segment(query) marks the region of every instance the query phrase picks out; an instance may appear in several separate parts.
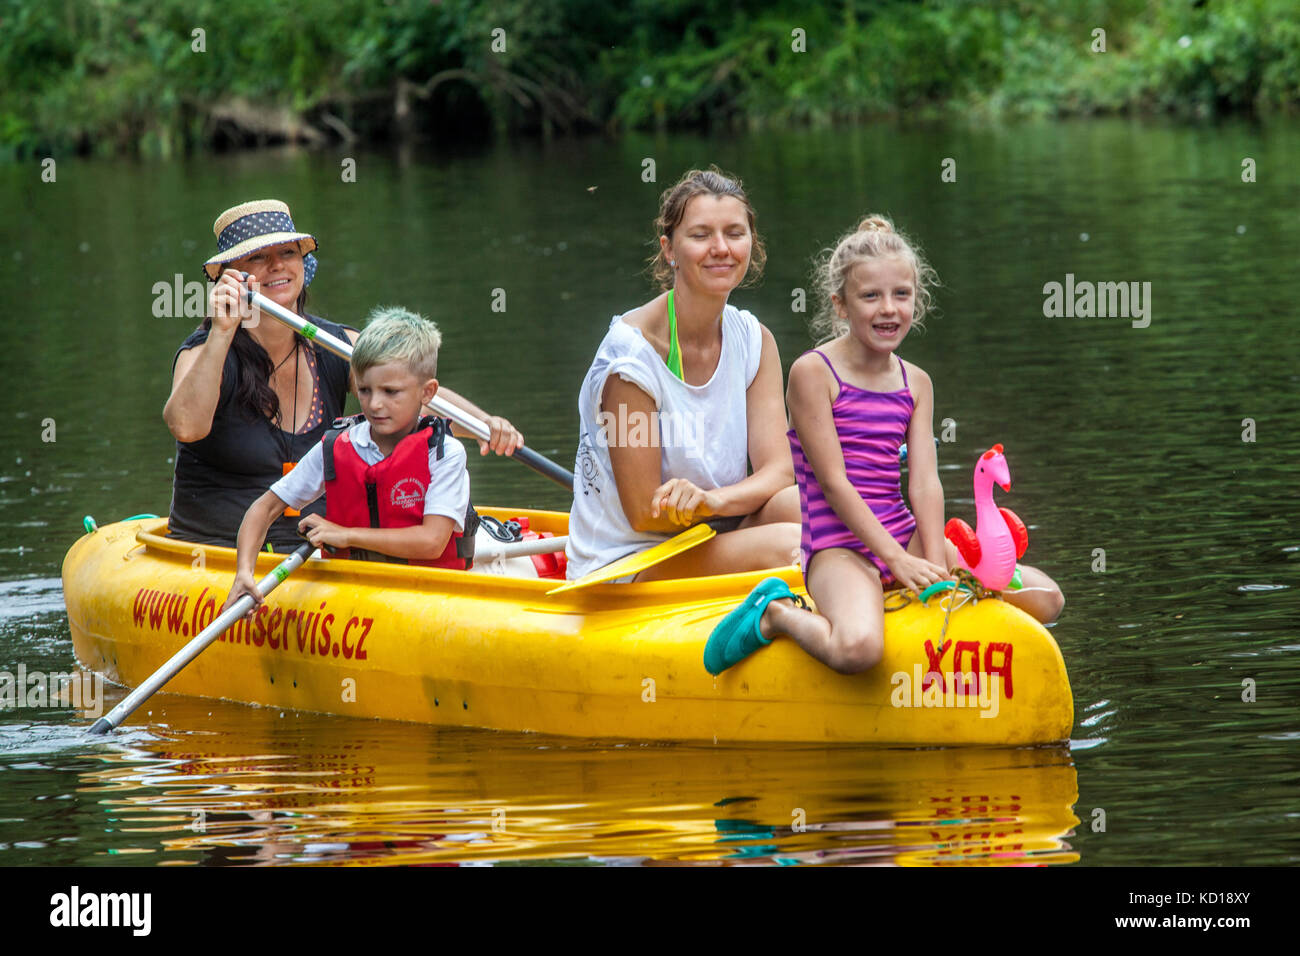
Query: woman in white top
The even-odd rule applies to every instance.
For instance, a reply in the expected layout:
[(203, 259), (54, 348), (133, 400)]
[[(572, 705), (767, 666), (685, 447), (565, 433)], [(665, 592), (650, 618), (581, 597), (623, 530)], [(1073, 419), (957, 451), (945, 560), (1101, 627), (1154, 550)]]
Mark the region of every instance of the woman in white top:
[(800, 537), (799, 501), (788, 442), (780, 360), (774, 336), (749, 313), (726, 304), (753, 264), (756, 278), (766, 254), (754, 228), (754, 212), (738, 181), (714, 168), (691, 171), (663, 195), (656, 225), (661, 244), (652, 269), (665, 293), (614, 319), (585, 378), (579, 400), (581, 431), (575, 471), (577, 481), (569, 528), (568, 577), (576, 578), (706, 520), (721, 532), (710, 541), (638, 574), (639, 581), (770, 568), (798, 561)]

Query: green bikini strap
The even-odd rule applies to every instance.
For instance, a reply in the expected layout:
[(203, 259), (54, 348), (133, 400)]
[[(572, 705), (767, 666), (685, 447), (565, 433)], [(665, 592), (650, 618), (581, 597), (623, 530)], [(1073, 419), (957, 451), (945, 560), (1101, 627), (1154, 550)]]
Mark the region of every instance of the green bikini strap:
[(669, 290), (667, 300), (670, 345), (666, 363), (669, 370), (680, 380), (684, 381), (681, 359), (681, 353), (678, 339), (673, 296), (673, 290)]

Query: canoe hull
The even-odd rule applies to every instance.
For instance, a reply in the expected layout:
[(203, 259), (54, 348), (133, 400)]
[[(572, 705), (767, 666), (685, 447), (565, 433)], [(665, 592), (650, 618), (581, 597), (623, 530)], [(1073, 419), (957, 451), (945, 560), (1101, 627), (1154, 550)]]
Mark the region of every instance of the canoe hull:
[[(1005, 602), (989, 600), (953, 611), (944, 634), (944, 612), (915, 605), (887, 615), (884, 659), (869, 674), (837, 675), (806, 655), (790, 640), (779, 640), (715, 679), (702, 668), (702, 647), (714, 625), (767, 572), (644, 584), (605, 584), (547, 598), (555, 582), (356, 562), (320, 561), (303, 566), (273, 593), (253, 625), (237, 624), (169, 683), (166, 692), (357, 717), (576, 736), (650, 740), (835, 742), (907, 745), (1024, 745), (1065, 740), (1073, 723), (1072, 700), (1061, 651), (1045, 628)], [(123, 685), (137, 686), (216, 615), (234, 576), (234, 551), (165, 539), (165, 522), (156, 519), (109, 525), (75, 543), (64, 562), (63, 581), (74, 647), (82, 664)], [(565, 532), (566, 514), (512, 511), (531, 515), (534, 530)], [(797, 568), (780, 572), (794, 589), (804, 590)], [(268, 554), (259, 559), (259, 576), (279, 560)]]

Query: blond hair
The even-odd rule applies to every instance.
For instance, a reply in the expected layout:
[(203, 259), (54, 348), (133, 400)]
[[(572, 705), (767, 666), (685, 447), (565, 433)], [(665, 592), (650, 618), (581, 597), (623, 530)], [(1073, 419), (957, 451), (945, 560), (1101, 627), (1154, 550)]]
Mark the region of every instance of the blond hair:
[(924, 329), (923, 320), (932, 303), (931, 287), (939, 285), (937, 274), (925, 260), (918, 248), (885, 217), (873, 213), (863, 220), (855, 230), (842, 236), (834, 248), (826, 250), (818, 257), (814, 275), (821, 308), (811, 324), (814, 339), (820, 344), (844, 334), (850, 330), (847, 321), (839, 317), (832, 297), (843, 299), (845, 282), (849, 272), (861, 262), (884, 258), (899, 258), (910, 266), (914, 274), (915, 296), (913, 326), (919, 329)]
[(660, 211), (654, 223), (656, 250), (649, 260), (652, 277), (664, 290), (672, 288), (676, 276), (658, 240), (658, 236), (667, 236), (671, 243), (674, 231), (683, 219), (687, 205), (691, 199), (701, 195), (736, 198), (744, 207), (752, 240), (749, 268), (741, 287), (751, 284), (760, 278), (766, 259), (766, 248), (755, 227), (756, 214), (738, 178), (725, 173), (714, 164), (706, 170), (692, 169), (687, 171), (676, 184), (663, 192), (660, 201)]
[(441, 343), (441, 334), (434, 323), (404, 308), (395, 306), (375, 308), (368, 317), (367, 324), (354, 343), (351, 363), (354, 374), (358, 377), (373, 367), (395, 361), (403, 362), (418, 379), (427, 380), (436, 377), (438, 353)]

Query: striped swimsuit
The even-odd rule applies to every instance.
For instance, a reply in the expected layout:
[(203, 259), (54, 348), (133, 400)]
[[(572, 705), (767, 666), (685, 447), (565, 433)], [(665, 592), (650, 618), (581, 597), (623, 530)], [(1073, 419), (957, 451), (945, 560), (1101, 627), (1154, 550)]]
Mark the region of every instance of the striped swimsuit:
[[(906, 549), (917, 523), (902, 499), (898, 450), (905, 439), (914, 406), (901, 360), (904, 388), (894, 392), (873, 392), (843, 382), (824, 352), (814, 349), (830, 368), (840, 390), (832, 405), (833, 419), (843, 455), (848, 480), (886, 530)], [(801, 547), (805, 576), (814, 553), (833, 547), (848, 548), (867, 557), (880, 571), (882, 583), (887, 584), (894, 579), (888, 568), (840, 519), (829, 504), (805, 455), (795, 429), (788, 431), (801, 503), (802, 528)]]

